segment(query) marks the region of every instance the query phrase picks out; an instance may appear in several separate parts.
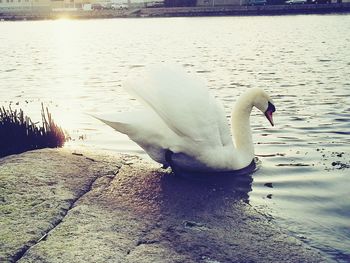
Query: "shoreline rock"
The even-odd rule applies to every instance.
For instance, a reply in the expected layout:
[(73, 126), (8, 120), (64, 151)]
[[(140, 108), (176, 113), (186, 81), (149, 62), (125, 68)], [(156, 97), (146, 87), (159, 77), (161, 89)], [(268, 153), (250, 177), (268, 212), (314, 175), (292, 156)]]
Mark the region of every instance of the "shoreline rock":
[(256, 211), (247, 201), (247, 190), (237, 189), (231, 184), (214, 185), (203, 182), (184, 180), (135, 157), (123, 155), (109, 156), (85, 152), (81, 155), (72, 154), (68, 149), (45, 149), (7, 157), (0, 160), (0, 262), (177, 262), (222, 262), (327, 262), (320, 253), (280, 229), (270, 219)]

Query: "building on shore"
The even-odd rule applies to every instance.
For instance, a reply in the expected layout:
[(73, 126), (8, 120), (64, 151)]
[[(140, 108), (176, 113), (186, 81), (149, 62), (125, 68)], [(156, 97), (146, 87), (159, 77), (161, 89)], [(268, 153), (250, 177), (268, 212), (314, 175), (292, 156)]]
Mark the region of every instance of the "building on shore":
[(92, 3), (99, 2), (96, 0), (0, 0), (0, 11), (27, 11), (51, 11), (57, 9), (81, 9), (84, 4), (88, 3)]
[[(102, 7), (100, 8), (111, 9), (113, 5), (121, 7), (142, 8), (147, 7), (147, 3), (155, 4), (161, 6), (166, 0), (0, 0), (0, 13), (3, 12), (33, 11), (41, 11), (45, 12), (52, 11), (60, 11), (89, 10), (87, 9), (83, 9), (84, 5), (94, 5)], [(187, 2), (188, 0), (182, 0)], [(195, 0), (189, 0), (191, 1), (197, 1)]]
[(10, 11), (38, 9), (39, 10), (47, 10), (50, 6), (50, 0), (0, 0), (0, 11)]
[(69, 8), (73, 9), (74, 8), (81, 9), (85, 3), (86, 4), (94, 3), (97, 1), (93, 0), (51, 0), (51, 5), (50, 5), (53, 10), (63, 8), (69, 9)]

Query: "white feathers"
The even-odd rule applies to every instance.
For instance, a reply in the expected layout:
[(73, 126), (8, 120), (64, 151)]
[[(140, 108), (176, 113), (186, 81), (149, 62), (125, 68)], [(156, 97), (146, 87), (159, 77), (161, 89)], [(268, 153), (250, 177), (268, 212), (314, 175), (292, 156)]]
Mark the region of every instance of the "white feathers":
[(133, 80), (126, 83), (125, 87), (128, 92), (136, 97), (148, 107), (158, 114), (168, 127), (175, 132), (178, 136), (190, 138), (195, 141), (204, 141), (208, 144), (216, 145), (223, 141), (227, 141), (227, 137), (221, 138), (222, 133), (220, 131), (223, 125), (226, 126), (226, 130), (229, 131), (226, 118), (217, 118), (218, 114), (223, 113), (219, 116), (225, 116), (222, 108), (211, 95), (205, 85), (202, 81), (186, 73), (182, 68), (174, 66), (168, 67), (151, 67), (143, 79)]
[[(162, 65), (157, 67), (150, 67), (143, 78), (132, 78), (124, 86), (129, 93), (143, 103), (144, 107), (141, 111), (128, 113), (115, 114), (111, 116), (101, 116), (97, 118), (121, 133), (127, 134), (131, 140), (135, 141), (139, 145), (156, 161), (165, 165), (169, 165), (164, 155), (168, 149), (173, 152), (172, 159), (175, 165), (184, 169), (199, 171), (208, 170), (223, 171), (240, 169), (250, 164), (254, 156), (249, 120), (249, 116), (256, 94), (244, 97), (246, 101), (240, 103), (248, 106), (237, 110), (242, 112), (243, 120), (238, 113), (235, 122), (235, 127), (236, 140), (240, 140), (240, 134), (244, 134), (241, 139), (242, 149), (234, 149), (229, 128), (222, 105), (211, 95), (203, 82), (197, 78), (187, 73), (181, 68), (177, 66), (166, 66)], [(249, 115), (245, 113), (247, 107)]]

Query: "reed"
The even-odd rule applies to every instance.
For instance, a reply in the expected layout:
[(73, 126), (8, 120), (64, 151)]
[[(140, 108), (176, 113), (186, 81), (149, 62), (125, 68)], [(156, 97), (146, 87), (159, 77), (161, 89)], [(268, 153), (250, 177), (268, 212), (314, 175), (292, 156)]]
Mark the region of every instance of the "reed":
[(62, 147), (66, 140), (65, 134), (61, 128), (55, 124), (50, 113), (49, 114), (48, 108), (45, 109), (42, 103), (42, 121), (41, 126), (36, 123), (33, 123), (29, 117), (25, 116), (23, 110), (13, 110), (10, 106), (8, 110), (4, 107), (0, 107), (0, 158), (8, 155), (21, 153), (30, 150), (45, 148), (51, 148)]

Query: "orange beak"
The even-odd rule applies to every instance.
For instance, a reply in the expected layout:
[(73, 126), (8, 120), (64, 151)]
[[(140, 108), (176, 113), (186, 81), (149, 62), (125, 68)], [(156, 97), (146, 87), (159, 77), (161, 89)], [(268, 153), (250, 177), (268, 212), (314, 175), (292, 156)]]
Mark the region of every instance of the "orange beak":
[(273, 112), (268, 110), (265, 112), (266, 119), (267, 118), (272, 126), (274, 126), (273, 117)]
[(277, 111), (276, 110), (275, 106), (270, 102), (268, 102), (268, 107), (266, 111), (265, 110), (265, 115), (267, 119), (268, 119), (271, 125), (274, 126), (273, 117), (273, 112)]

